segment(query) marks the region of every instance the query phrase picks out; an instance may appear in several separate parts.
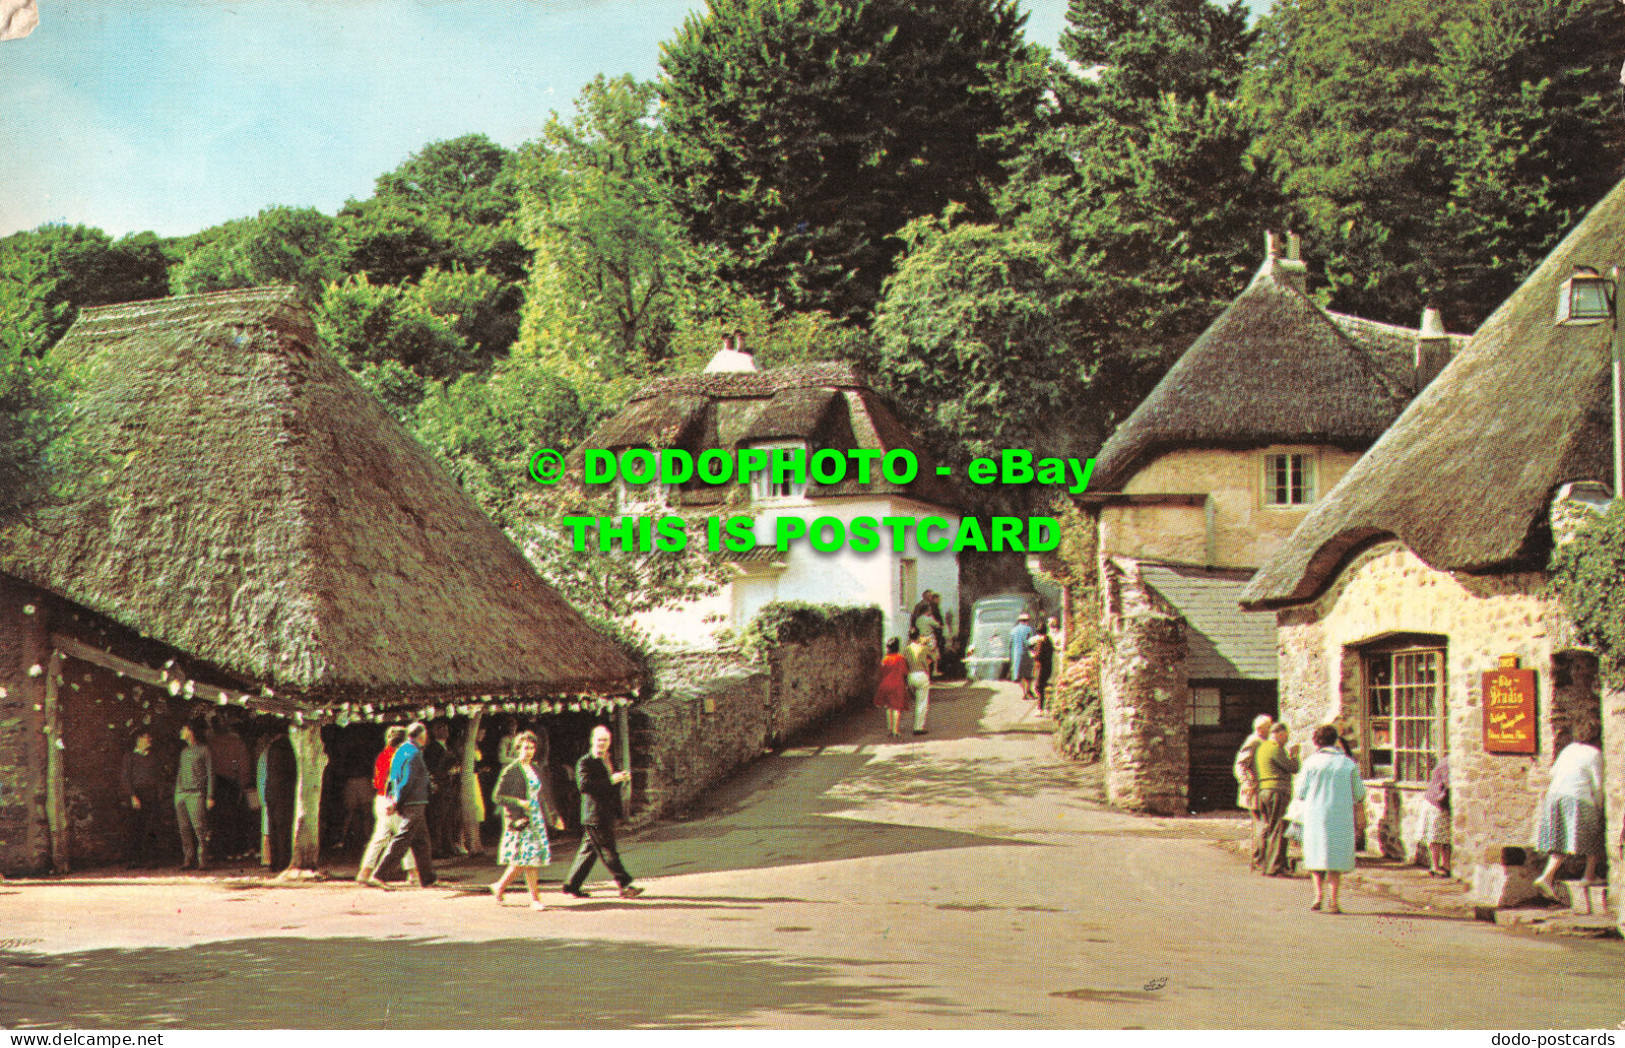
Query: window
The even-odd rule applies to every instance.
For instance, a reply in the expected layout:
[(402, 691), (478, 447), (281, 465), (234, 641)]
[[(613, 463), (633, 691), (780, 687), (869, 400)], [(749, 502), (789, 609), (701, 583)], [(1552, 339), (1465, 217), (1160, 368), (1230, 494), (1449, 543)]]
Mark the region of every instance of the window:
[(1316, 496), (1316, 457), (1312, 452), (1267, 453), (1263, 458), (1263, 501), (1266, 506), (1303, 506), (1312, 503)]
[(636, 485), (628, 484), (623, 477), (615, 480), (618, 512), (625, 514), (644, 514), (670, 506), (675, 506), (680, 492), (679, 487), (658, 482)]
[(905, 611), (911, 611), (918, 598), (917, 561), (913, 558), (900, 558), (898, 562), (899, 608)]
[(1198, 687), (1192, 689), (1192, 696), (1190, 706), (1189, 723), (1193, 726), (1219, 726), (1222, 722), (1222, 705), (1220, 689), (1215, 687)]
[(1372, 776), (1409, 784), (1425, 784), (1443, 748), (1443, 724), (1444, 650), (1437, 648), (1411, 647), (1388, 651), (1370, 652), (1364, 656), (1367, 772)]
[[(770, 452), (769, 464), (751, 477), (752, 500), (799, 498), (804, 495), (806, 487), (807, 446), (801, 442), (760, 443), (752, 447)], [(799, 468), (787, 468), (783, 470), (783, 478), (775, 483), (772, 465), (774, 452), (797, 452), (795, 459), (799, 460)], [(788, 464), (793, 458), (789, 455), (779, 455), (780, 459)]]

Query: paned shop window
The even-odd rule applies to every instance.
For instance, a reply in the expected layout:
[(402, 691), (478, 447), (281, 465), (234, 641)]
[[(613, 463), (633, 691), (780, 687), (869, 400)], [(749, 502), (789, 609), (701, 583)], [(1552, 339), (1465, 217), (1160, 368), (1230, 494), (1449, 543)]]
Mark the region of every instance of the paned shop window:
[(1414, 647), (1368, 653), (1364, 657), (1365, 681), (1365, 747), (1368, 774), (1375, 778), (1390, 778), (1401, 783), (1425, 785), (1443, 748), (1443, 727), (1444, 651), (1438, 648)]

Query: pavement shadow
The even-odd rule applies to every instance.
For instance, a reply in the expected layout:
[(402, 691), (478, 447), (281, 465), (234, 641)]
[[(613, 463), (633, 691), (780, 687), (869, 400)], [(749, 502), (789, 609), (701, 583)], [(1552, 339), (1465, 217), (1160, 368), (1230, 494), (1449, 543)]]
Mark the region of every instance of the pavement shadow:
[[(792, 1025), (879, 1022), (901, 1010), (923, 1010), (947, 1022), (991, 1009), (960, 1007), (908, 981), (908, 967), (828, 959), (787, 959), (761, 951), (695, 948), (646, 944), (517, 938), (475, 943), (411, 940), (258, 938), (172, 949), (106, 949), (46, 957), (0, 952), (0, 1027), (116, 1029), (324, 1028), (345, 1029), (607, 1029), (737, 1027), (763, 1012), (793, 1016)], [(308, 990), (317, 985), (333, 987), (313, 1015)], [(548, 914), (536, 914), (538, 935), (550, 930)], [(1017, 1023), (1029, 1017), (990, 1010)]]

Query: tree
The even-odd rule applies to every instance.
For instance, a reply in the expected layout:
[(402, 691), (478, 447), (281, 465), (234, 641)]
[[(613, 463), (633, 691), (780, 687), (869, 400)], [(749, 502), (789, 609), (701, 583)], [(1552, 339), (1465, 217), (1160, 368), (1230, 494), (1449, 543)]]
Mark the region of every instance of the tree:
[(294, 285), (312, 299), (319, 298), (325, 285), (344, 274), (348, 253), (332, 218), (310, 208), (273, 207), (260, 212), (255, 218), (230, 221), (198, 235), (186, 248), (185, 258), (170, 274), (171, 289), (176, 294), (194, 293), (277, 284)]
[(569, 122), (554, 114), (540, 142), (525, 147), (520, 164), (522, 222), (527, 242), (535, 252), (516, 352), (541, 354), (555, 371), (574, 374), (579, 382), (627, 383), (657, 373), (666, 360), (692, 257), (662, 180), (663, 135), (653, 120), (657, 101), (653, 85), (599, 76), (582, 90)]
[(1625, 501), (1615, 498), (1606, 513), (1577, 530), (1573, 541), (1558, 546), (1553, 555), (1551, 587), (1575, 624), (1580, 641), (1597, 648), (1602, 672), (1611, 687), (1625, 688), (1625, 568)]
[(672, 175), (678, 208), (693, 238), (725, 252), (724, 276), (783, 310), (823, 310), (838, 319), (868, 320), (901, 245), (895, 234), (909, 221), (959, 202), (975, 218), (991, 218), (989, 189), (1001, 181), (1017, 126), (1032, 116), (1042, 91), (1040, 51), (1023, 40), (1024, 17), (1013, 0), (710, 0), (704, 14), (692, 15), (662, 50), (662, 121), (673, 136)]
[(874, 331), (878, 350), (877, 372), (883, 389), (924, 432), (933, 449), (949, 462), (962, 465), (974, 456), (995, 455), (1004, 448), (1030, 448), (1044, 454), (1076, 454), (1094, 447), (1103, 434), (1086, 422), (1081, 433), (1076, 421), (1087, 416), (1089, 363), (1075, 345), (1054, 271), (1060, 259), (1051, 245), (1026, 237), (1019, 231), (978, 224), (950, 225), (940, 220), (921, 219), (903, 231), (909, 247), (889, 285)]
[(1470, 330), (1518, 283), (1565, 229), (1619, 177), (1625, 150), (1613, 73), (1625, 36), (1617, 16), (1583, 0), (1542, 0), (1510, 5), (1491, 0), (1302, 0), (1277, 6), (1262, 24), (1262, 37), (1243, 91), (1260, 129), (1259, 151), (1282, 169), (1285, 188), (1318, 256), (1324, 257), (1334, 307), (1379, 319), (1414, 324), (1424, 303), (1438, 299), (1453, 326)]
[[(398, 283), (420, 279), (430, 268), (476, 270), (482, 268), (515, 285), (524, 279), (527, 254), (519, 240), (515, 155), (479, 133), (428, 144), (394, 170), (376, 178), (374, 196), (363, 201), (349, 200), (336, 219), (349, 248), (352, 272), (362, 273), (375, 283)], [(517, 309), (517, 293), (511, 303)]]
[(1274, 180), (1248, 155), (1254, 137), (1233, 97), (1250, 39), (1240, 7), (1221, 8), (1199, 0), (1074, 0), (1062, 44), (1074, 67), (1052, 69), (1054, 103), (1037, 123), (996, 200), (999, 222), (964, 224), (959, 214), (910, 226), (908, 253), (889, 283), (878, 323), (879, 373), (903, 410), (926, 414), (937, 451), (954, 462), (1012, 445), (1059, 455), (1087, 454), (1140, 400), (1171, 363), (1244, 286), (1257, 261), (1261, 234), (1278, 203)]
[(483, 270), (472, 274), (430, 270), (420, 282), (400, 285), (372, 284), (364, 274), (328, 285), (314, 314), (320, 340), (388, 404), (408, 415), (427, 391), (423, 380), (451, 378), (488, 367), (493, 355), (479, 340), (490, 324), (503, 283)]
[(167, 287), (167, 271), (172, 261), (159, 238), (151, 232), (128, 235), (116, 241), (100, 229), (79, 225), (48, 225), (0, 239), (0, 264), (14, 281), (25, 270), (32, 273), (29, 283), (35, 321), (42, 325), (43, 339), (34, 352), (40, 352), (60, 338), (77, 317), (80, 308), (162, 297)]

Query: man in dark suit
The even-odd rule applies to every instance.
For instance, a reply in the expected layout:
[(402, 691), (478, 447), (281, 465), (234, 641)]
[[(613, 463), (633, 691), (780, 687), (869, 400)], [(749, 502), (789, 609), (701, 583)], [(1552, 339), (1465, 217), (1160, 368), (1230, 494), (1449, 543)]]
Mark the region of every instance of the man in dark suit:
[(623, 898), (634, 898), (642, 894), (643, 889), (633, 885), (633, 879), (620, 861), (614, 833), (614, 824), (621, 814), (620, 784), (630, 779), (630, 771), (614, 772), (609, 761), (612, 736), (608, 727), (600, 725), (594, 729), (591, 738), (591, 750), (576, 763), (576, 779), (581, 798), (580, 813), (583, 834), (578, 854), (562, 889), (565, 894), (577, 897), (588, 896), (582, 886), (595, 861), (600, 858), (615, 878)]

